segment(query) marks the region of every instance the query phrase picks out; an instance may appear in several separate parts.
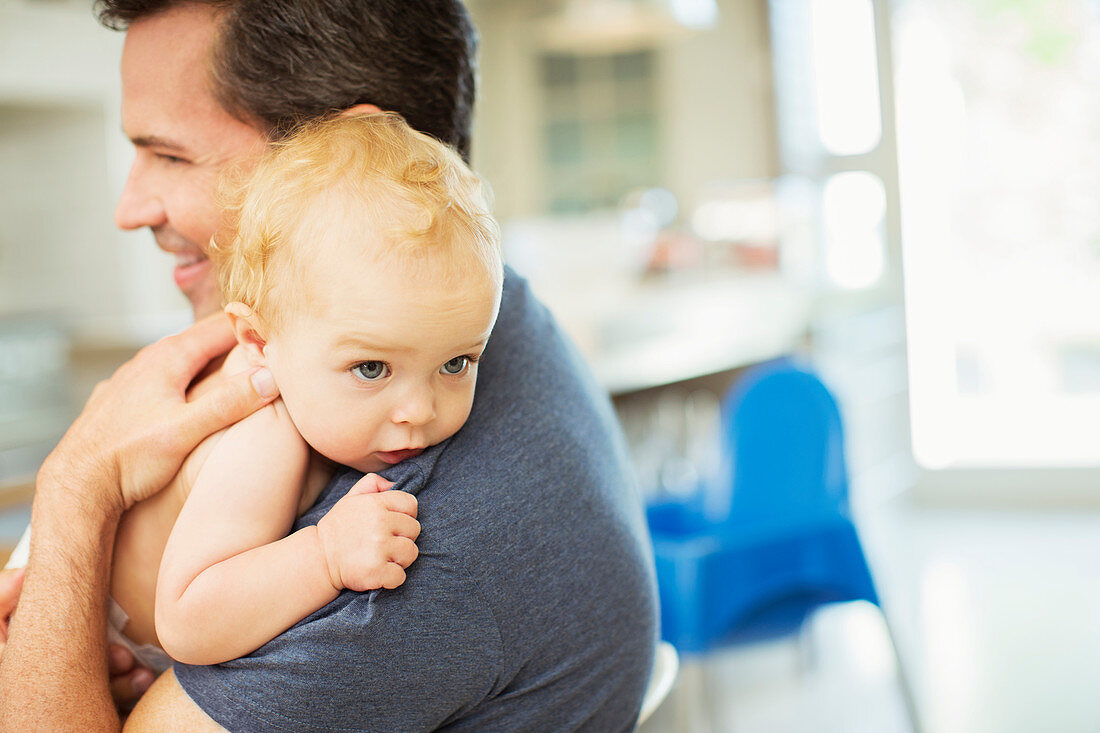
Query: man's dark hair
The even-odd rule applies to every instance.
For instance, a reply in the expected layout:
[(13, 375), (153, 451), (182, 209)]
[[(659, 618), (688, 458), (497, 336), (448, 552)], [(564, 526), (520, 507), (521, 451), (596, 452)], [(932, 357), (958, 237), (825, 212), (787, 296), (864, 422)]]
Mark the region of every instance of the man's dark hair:
[(401, 114), (412, 127), (453, 145), (468, 162), (475, 85), (477, 36), (462, 0), (95, 0), (95, 12), (103, 26), (123, 31), (130, 23), (190, 2), (201, 2), (223, 12), (211, 62), (214, 95), (227, 111), (278, 139), (302, 122), (364, 102)]

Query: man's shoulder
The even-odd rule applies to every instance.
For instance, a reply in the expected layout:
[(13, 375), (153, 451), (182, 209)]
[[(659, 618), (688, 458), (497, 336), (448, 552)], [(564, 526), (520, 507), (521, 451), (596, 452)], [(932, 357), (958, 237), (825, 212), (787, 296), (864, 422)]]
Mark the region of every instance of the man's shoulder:
[[(617, 438), (618, 427), (606, 391), (601, 388), (569, 338), (560, 328), (553, 316), (538, 300), (522, 277), (508, 270), (499, 317), (482, 359), (473, 409), (467, 424), (456, 437), (467, 450), (488, 447), (486, 459), (514, 455), (516, 448), (540, 448), (548, 432), (560, 434), (564, 431), (594, 439)], [(606, 456), (606, 451), (591, 451), (593, 457)]]

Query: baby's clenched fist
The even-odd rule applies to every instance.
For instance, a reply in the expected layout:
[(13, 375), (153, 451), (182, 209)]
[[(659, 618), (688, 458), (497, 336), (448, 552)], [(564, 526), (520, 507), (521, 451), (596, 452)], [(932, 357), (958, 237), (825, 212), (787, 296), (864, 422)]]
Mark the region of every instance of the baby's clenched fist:
[(418, 551), (415, 541), (419, 535), (420, 525), (416, 519), (417, 503), (415, 496), (401, 491), (391, 491), (392, 483), (375, 474), (367, 474), (349, 490), (318, 523), (317, 531), (330, 579), (334, 588), (364, 591), (382, 588), (393, 589), (405, 582), (405, 569), (415, 561)]

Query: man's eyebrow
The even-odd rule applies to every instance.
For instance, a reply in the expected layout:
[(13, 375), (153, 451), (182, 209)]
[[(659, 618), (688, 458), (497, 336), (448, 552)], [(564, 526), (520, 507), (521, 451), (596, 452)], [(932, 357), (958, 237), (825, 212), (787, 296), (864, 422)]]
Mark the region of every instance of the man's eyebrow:
[(130, 139), (133, 145), (137, 147), (152, 147), (179, 152), (186, 152), (186, 147), (179, 143), (168, 139), (153, 135), (147, 136), (137, 136)]

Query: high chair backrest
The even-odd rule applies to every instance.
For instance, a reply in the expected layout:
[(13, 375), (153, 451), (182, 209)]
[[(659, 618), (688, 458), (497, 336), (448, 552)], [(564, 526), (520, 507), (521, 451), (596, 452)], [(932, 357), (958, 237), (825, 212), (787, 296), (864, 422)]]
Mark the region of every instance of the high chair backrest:
[(749, 372), (723, 403), (723, 428), (732, 472), (729, 522), (737, 524), (796, 524), (830, 515), (848, 515), (848, 484), (841, 419), (836, 401), (815, 373), (784, 358), (761, 366)]

